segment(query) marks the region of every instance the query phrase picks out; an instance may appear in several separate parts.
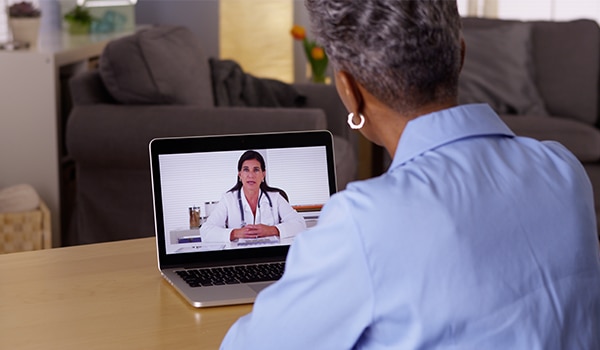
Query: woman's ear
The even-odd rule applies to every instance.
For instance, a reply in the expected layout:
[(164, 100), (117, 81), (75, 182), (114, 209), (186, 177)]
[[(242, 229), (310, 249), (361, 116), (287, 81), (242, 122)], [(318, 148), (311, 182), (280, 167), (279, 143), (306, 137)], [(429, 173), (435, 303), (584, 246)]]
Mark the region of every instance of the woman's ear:
[(357, 115), (362, 112), (364, 100), (361, 92), (356, 81), (353, 76), (349, 73), (345, 71), (339, 70), (341, 71), (336, 71), (335, 75), (336, 87), (339, 95), (347, 110)]

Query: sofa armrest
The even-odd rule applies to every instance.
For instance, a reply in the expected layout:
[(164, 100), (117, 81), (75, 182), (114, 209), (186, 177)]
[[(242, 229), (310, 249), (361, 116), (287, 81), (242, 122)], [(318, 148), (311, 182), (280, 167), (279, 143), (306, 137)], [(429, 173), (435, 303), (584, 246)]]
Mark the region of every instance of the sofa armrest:
[(91, 165), (98, 167), (129, 169), (149, 169), (148, 145), (151, 140), (158, 137), (189, 136), (266, 132), (313, 130), (325, 130), (327, 125), (323, 111), (316, 109), (230, 108), (216, 108), (205, 109), (194, 106), (141, 106), (103, 105), (75, 106), (70, 115), (66, 132), (66, 142), (69, 155), (80, 165)]
[(103, 103), (116, 103), (115, 99), (110, 94), (106, 88), (101, 78), (100, 73), (96, 70), (92, 70), (81, 73), (74, 76), (69, 80), (69, 87), (72, 100), (74, 105), (87, 105)]

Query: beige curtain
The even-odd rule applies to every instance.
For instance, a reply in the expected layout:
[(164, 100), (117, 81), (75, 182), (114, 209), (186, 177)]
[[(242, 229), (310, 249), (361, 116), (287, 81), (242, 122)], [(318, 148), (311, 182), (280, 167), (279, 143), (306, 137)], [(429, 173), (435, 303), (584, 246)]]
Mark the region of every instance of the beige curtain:
[(219, 20), (220, 42), (220, 58), (225, 59), (231, 59), (237, 61), (245, 71), (256, 76), (277, 79), (287, 82), (293, 82), (293, 40), (289, 32), (293, 24), (293, 0), (220, 0), (220, 16)]

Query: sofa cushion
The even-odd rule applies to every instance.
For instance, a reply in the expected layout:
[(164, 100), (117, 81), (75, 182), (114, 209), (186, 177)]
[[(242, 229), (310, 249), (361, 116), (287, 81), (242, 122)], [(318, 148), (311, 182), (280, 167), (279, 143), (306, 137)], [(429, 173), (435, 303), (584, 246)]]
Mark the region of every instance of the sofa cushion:
[(100, 71), (101, 77), (108, 91), (120, 104), (172, 104), (195, 105), (206, 107), (214, 107), (211, 79), (208, 58), (204, 55), (197, 39), (187, 28), (175, 26), (159, 26), (143, 30), (129, 36), (114, 40), (108, 43), (103, 52), (100, 59)]
[(531, 53), (532, 43), (532, 24), (520, 22), (505, 22), (504, 24), (491, 28), (471, 28), (466, 26), (463, 30), (463, 35), (466, 45), (466, 54), (463, 68), (459, 81), (459, 103), (475, 103), (486, 102), (495, 110), (501, 114), (538, 115), (548, 115), (534, 81), (534, 67)]
[(582, 162), (595, 162), (600, 160), (600, 131), (597, 129), (585, 123), (570, 119), (556, 117), (522, 116), (502, 115), (501, 117), (516, 135), (530, 137), (539, 140), (551, 140), (558, 141), (568, 149)]
[(553, 115), (576, 119), (593, 125), (598, 118), (600, 74), (600, 28), (597, 22), (590, 20), (577, 20), (566, 22), (555, 22), (547, 21), (533, 22), (534, 53), (533, 57), (536, 68), (536, 79), (539, 90), (545, 101), (547, 110)]

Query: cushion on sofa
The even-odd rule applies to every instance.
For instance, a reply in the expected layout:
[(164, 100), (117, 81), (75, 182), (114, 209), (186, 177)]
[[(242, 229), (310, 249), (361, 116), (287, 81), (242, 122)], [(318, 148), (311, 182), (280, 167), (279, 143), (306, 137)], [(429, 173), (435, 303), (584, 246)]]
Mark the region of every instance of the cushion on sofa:
[(501, 118), (517, 135), (529, 137), (539, 140), (551, 140), (558, 141), (568, 149), (582, 162), (596, 162), (600, 160), (600, 130), (597, 129), (585, 123), (570, 119), (555, 117), (523, 116), (502, 115)]
[(539, 93), (534, 80), (534, 69), (532, 55), (532, 27), (531, 23), (515, 22), (505, 22), (505, 24), (490, 28), (476, 28), (465, 26), (463, 30), (463, 35), (466, 45), (466, 52), (464, 64), (459, 81), (459, 103), (475, 103), (486, 102), (496, 111), (501, 114), (538, 115), (548, 115), (544, 103)]
[(591, 124), (596, 123), (598, 117), (600, 74), (600, 28), (597, 22), (585, 19), (565, 22), (545, 21), (533, 22), (534, 53), (533, 57), (536, 70), (536, 79), (539, 90), (545, 101), (547, 110), (553, 115), (576, 119)]
[(158, 26), (139, 31), (132, 35), (114, 40), (108, 43), (100, 58), (100, 71), (101, 77), (108, 91), (121, 104), (173, 104), (196, 105), (207, 107), (214, 107), (210, 71), (208, 59), (203, 53), (198, 40), (191, 31), (184, 27), (172, 26)]

